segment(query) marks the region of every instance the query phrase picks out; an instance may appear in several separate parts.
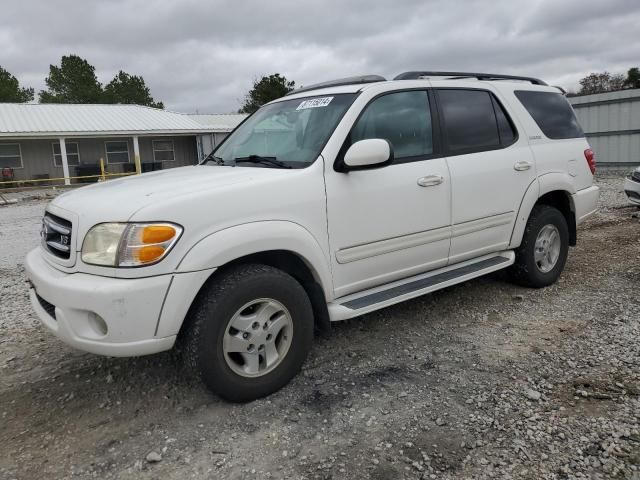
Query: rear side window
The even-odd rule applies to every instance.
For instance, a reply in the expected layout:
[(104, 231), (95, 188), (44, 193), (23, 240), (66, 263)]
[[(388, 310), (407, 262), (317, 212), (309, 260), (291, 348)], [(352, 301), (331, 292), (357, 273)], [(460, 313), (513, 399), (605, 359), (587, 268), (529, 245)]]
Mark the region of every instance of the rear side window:
[(579, 138), (584, 137), (584, 133), (581, 128), (569, 103), (562, 94), (553, 92), (523, 91), (514, 91), (516, 96), (526, 109), (546, 136), (551, 139), (560, 139)]
[(393, 148), (395, 160), (426, 156), (433, 153), (433, 143), (432, 122), (427, 91), (404, 91), (384, 95), (372, 101), (366, 108), (354, 126), (350, 134), (351, 144), (361, 140), (375, 138), (385, 139), (389, 141)]
[(445, 135), (449, 152), (464, 153), (493, 149), (508, 145), (514, 142), (516, 138), (516, 133), (511, 122), (508, 118), (502, 107), (489, 92), (481, 90), (447, 89), (438, 90), (439, 105), (441, 109), (444, 122)]
[(517, 139), (517, 135), (513, 126), (506, 113), (503, 108), (496, 99), (492, 95), (492, 99), (498, 127), (500, 139), (501, 144), (506, 146), (511, 144)]

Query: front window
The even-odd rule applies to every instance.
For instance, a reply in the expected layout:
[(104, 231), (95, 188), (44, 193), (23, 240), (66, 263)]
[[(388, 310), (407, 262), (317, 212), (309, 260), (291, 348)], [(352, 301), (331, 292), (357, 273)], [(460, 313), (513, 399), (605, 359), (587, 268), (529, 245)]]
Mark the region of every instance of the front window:
[(229, 165), (258, 166), (268, 166), (270, 164), (253, 160), (266, 158), (293, 168), (303, 168), (314, 162), (340, 120), (355, 98), (357, 94), (336, 94), (285, 100), (264, 106), (237, 128), (213, 153), (217, 161)]
[(396, 92), (384, 95), (376, 99), (368, 105), (352, 129), (350, 136), (351, 145), (361, 140), (375, 138), (386, 139), (392, 146), (395, 160), (418, 159), (433, 153), (433, 137), (431, 116), (427, 91), (417, 90)]

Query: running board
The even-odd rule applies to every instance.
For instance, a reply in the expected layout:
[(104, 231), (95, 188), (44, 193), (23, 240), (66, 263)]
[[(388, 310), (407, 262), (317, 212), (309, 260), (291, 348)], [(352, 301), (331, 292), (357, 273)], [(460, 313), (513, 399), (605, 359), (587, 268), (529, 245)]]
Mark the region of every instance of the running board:
[(441, 289), (505, 268), (513, 264), (515, 260), (515, 253), (511, 251), (504, 251), (496, 254), (487, 255), (436, 270), (342, 297), (328, 304), (329, 315), (332, 322), (354, 317)]

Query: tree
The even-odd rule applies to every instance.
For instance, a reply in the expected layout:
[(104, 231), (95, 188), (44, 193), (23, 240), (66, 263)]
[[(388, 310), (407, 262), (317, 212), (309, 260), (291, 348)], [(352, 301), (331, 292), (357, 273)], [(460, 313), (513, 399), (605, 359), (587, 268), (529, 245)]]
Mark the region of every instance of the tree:
[(121, 70), (104, 89), (104, 99), (105, 103), (131, 104), (142, 105), (163, 109), (164, 107), (163, 102), (155, 102), (153, 98), (150, 94), (150, 90), (146, 85), (144, 80), (141, 76), (131, 75)]
[(579, 81), (581, 87), (579, 93), (580, 95), (584, 95), (608, 92), (622, 89), (625, 84), (625, 77), (621, 74), (611, 74), (607, 71), (600, 73), (591, 73)]
[(50, 72), (45, 81), (49, 91), (41, 91), (39, 95), (40, 103), (100, 103), (102, 95), (102, 86), (98, 81), (95, 72), (95, 68), (85, 60), (76, 55), (62, 56), (60, 67), (54, 65), (50, 65)]
[(238, 113), (253, 113), (264, 104), (281, 97), (292, 91), (295, 87), (295, 81), (289, 81), (278, 73), (268, 76), (264, 76), (259, 80), (255, 80), (252, 88), (246, 96), (244, 103)]
[(11, 102), (22, 103), (34, 100), (34, 88), (21, 88), (16, 77), (0, 66), (0, 103), (6, 103)]
[(625, 87), (630, 88), (640, 88), (640, 70), (637, 66), (629, 69), (627, 74), (627, 78), (625, 82)]

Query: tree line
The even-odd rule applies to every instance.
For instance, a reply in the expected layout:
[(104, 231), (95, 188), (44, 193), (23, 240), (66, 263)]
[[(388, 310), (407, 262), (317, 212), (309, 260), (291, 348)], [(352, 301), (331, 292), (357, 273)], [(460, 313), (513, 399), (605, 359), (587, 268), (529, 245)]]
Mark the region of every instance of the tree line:
[[(95, 67), (84, 59), (76, 55), (68, 55), (61, 58), (60, 65), (50, 65), (49, 74), (44, 81), (48, 89), (38, 92), (39, 103), (64, 103), (87, 104), (103, 103), (112, 104), (132, 104), (148, 106), (163, 109), (163, 102), (154, 100), (142, 76), (133, 75), (120, 70), (110, 82), (104, 86), (99, 82), (95, 72)], [(33, 88), (21, 86), (15, 76), (0, 66), (0, 103), (14, 102), (21, 103), (33, 101), (35, 97), (35, 92)]]
[[(621, 73), (599, 72), (591, 73), (579, 81), (580, 87), (577, 95), (586, 95), (629, 89), (640, 88), (640, 69), (637, 67), (633, 67), (628, 70), (626, 75)], [(576, 95), (572, 93), (569, 95)]]
[[(132, 75), (121, 70), (104, 88), (95, 75), (95, 67), (77, 55), (62, 56), (60, 66), (50, 65), (49, 75), (45, 80), (48, 89), (40, 91), (38, 95), (40, 103), (102, 103), (143, 105), (161, 109), (165, 106), (159, 101), (155, 101), (141, 76)], [(266, 103), (283, 96), (295, 88), (295, 82), (288, 80), (278, 72), (253, 81), (253, 85), (245, 97), (238, 113), (252, 113)], [(629, 69), (626, 75), (620, 73), (598, 72), (591, 73), (579, 81), (580, 89), (576, 92), (570, 92), (568, 96), (595, 94), (631, 88), (640, 88), (640, 68), (634, 67)], [(21, 87), (16, 77), (0, 66), (0, 102), (15, 102), (20, 103), (33, 101), (36, 96), (33, 88)]]
[[(640, 69), (632, 66), (625, 75), (620, 73), (612, 74), (606, 71), (590, 73), (579, 81), (580, 87), (579, 92), (569, 92), (567, 96), (585, 95), (615, 91), (625, 89), (640, 89)], [(295, 88), (295, 83), (276, 73), (254, 80), (253, 86), (245, 97), (244, 102), (238, 113), (253, 113), (264, 104), (287, 94)]]

